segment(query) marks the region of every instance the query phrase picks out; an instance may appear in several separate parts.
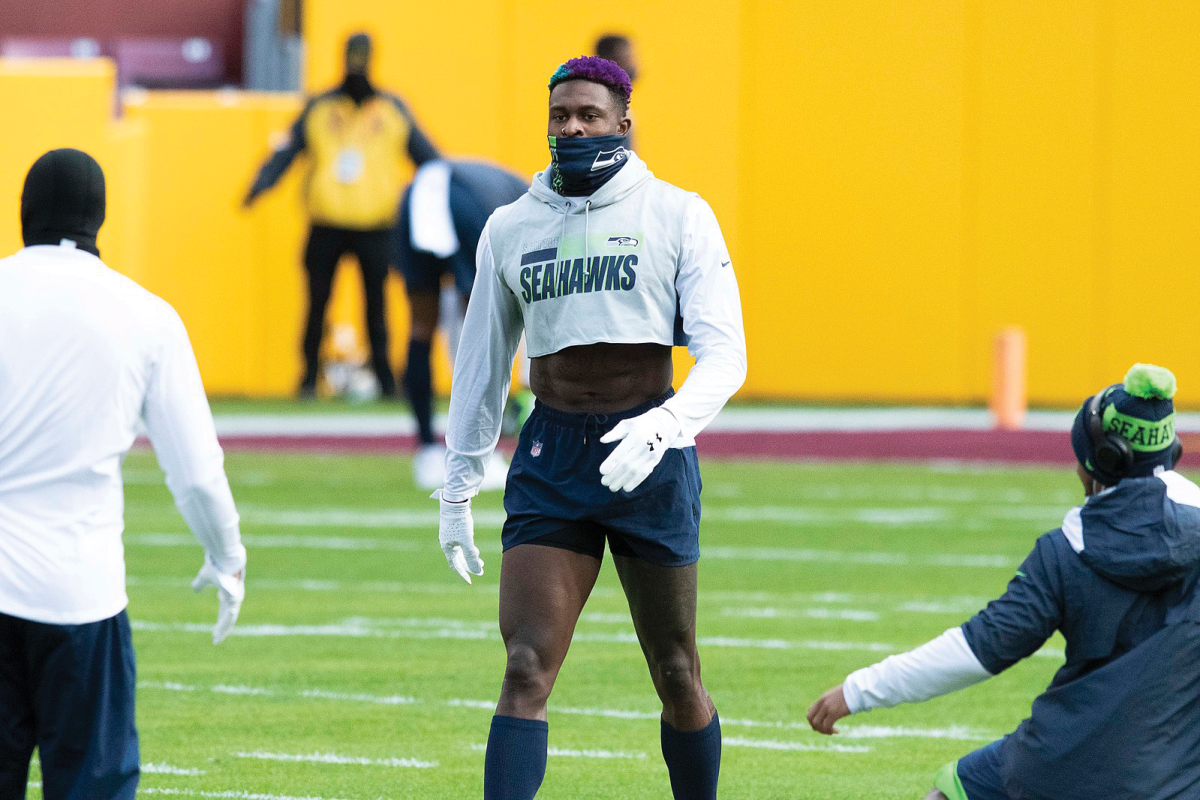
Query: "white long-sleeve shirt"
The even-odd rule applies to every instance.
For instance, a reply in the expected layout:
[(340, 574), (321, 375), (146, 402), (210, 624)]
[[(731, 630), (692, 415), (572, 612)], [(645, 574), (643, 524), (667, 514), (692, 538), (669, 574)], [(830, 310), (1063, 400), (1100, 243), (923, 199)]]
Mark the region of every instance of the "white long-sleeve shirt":
[(121, 464), (143, 421), (180, 512), (218, 568), (233, 573), (246, 563), (237, 515), (196, 361), (181, 319), (168, 304), (104, 265), (98, 257), (66, 245), (29, 247), (0, 262), (0, 613), (51, 624), (79, 624), (108, 619), (126, 607)]
[(641, 160), (631, 153), (626, 166), (589, 198), (564, 198), (551, 191), (542, 172), (535, 176), (529, 193), (492, 215), (478, 243), (476, 278), (455, 363), (447, 436), (446, 482), (442, 495), (449, 500), (463, 500), (477, 493), (487, 460), (496, 446), (517, 345), (524, 330), (532, 357), (592, 343), (685, 344), (697, 361), (677, 394), (662, 405), (680, 421), (681, 434), (673, 447), (688, 447), (746, 379), (747, 358), (738, 284), (716, 217), (702, 198), (654, 178)]
[(850, 712), (855, 713), (881, 708), (890, 708), (901, 703), (921, 702), (968, 687), (992, 677), (971, 649), (960, 626), (948, 630), (938, 637), (908, 652), (891, 656), (873, 665), (856, 671), (848, 676), (843, 684), (843, 694)]

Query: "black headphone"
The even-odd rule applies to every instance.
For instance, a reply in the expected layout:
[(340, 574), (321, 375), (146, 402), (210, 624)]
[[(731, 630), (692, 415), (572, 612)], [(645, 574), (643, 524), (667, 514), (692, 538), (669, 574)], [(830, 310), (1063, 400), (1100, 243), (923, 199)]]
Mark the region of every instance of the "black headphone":
[[(1095, 477), (1106, 486), (1112, 486), (1129, 475), (1134, 466), (1135, 454), (1129, 442), (1123, 436), (1103, 430), (1103, 401), (1114, 389), (1123, 388), (1123, 384), (1114, 384), (1091, 398), (1085, 407), (1085, 428), (1093, 449), (1092, 470)], [(1171, 445), (1170, 469), (1177, 465), (1183, 454), (1183, 443), (1177, 435)]]

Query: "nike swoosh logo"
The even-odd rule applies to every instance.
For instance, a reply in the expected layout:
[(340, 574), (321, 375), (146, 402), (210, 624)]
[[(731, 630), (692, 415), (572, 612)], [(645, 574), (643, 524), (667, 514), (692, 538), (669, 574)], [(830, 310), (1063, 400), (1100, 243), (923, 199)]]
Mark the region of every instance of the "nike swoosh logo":
[(729, 266), (731, 263), (731, 261), (726, 261), (721, 264), (722, 268)]

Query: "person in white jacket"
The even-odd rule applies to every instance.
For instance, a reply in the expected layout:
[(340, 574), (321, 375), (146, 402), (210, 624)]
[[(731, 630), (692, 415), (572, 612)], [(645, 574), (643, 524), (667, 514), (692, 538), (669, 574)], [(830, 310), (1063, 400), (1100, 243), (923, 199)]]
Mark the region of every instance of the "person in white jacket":
[(214, 645), (224, 639), (236, 621), (244, 595), (245, 550), (209, 407), (184, 326), (175, 311), (166, 303), (100, 261), (95, 239), (105, 217), (105, 181), (100, 166), (85, 152), (63, 148), (41, 156), (30, 169), (22, 192), (21, 217), (25, 248), (0, 262), (0, 798), (25, 797), (32, 750), (38, 748), (46, 800), (133, 799), (139, 778), (139, 747), (134, 715), (135, 663), (128, 617), (123, 544), (122, 462), (143, 422), (179, 510), (203, 546), (207, 557), (192, 587), (216, 586), (220, 600)]
[[(720, 764), (720, 726), (713, 703), (701, 682), (695, 632), (700, 479), (694, 439), (746, 379), (746, 351), (737, 281), (714, 213), (700, 197), (657, 179), (628, 147), (630, 78), (613, 62), (588, 56), (567, 61), (551, 76), (548, 128), (552, 165), (534, 177), (529, 193), (493, 214), (479, 242), (476, 276), (455, 366), (447, 440), (446, 482), (441, 493), (440, 543), (452, 568), (466, 580), (484, 572), (474, 541), (470, 505), (497, 441), (517, 343), (524, 331), (531, 360), (530, 383), (538, 403), (521, 433), (506, 487), (499, 611), (508, 662), (487, 745), (484, 796), (490, 800), (521, 800), (534, 797), (544, 777), (548, 736), (546, 705), (581, 610), (596, 580), (607, 540), (662, 707), (661, 741), (675, 798), (715, 798)], [(685, 343), (697, 361), (678, 393), (673, 393), (671, 347)]]

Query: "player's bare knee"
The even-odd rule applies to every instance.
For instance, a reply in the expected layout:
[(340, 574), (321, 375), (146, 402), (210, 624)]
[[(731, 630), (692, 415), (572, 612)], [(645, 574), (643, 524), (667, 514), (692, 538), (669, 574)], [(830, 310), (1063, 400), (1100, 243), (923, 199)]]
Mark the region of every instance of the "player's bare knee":
[(526, 701), (543, 701), (548, 697), (553, 684), (554, 675), (533, 647), (518, 644), (509, 646), (504, 682), (504, 693), (515, 695)]
[(698, 664), (693, 655), (682, 649), (677, 649), (653, 658), (650, 667), (655, 685), (663, 699), (675, 702), (684, 702), (702, 693)]

